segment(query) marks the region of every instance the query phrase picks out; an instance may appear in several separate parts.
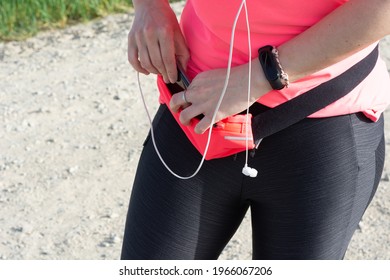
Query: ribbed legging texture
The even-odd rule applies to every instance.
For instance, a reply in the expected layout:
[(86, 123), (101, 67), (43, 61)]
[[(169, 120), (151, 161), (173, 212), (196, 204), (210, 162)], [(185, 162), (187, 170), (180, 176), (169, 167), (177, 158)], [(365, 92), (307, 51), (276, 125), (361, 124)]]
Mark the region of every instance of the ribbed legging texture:
[[(189, 180), (180, 180), (171, 175), (161, 163), (148, 136), (141, 156), (132, 191), (126, 224), (121, 259), (217, 259), (225, 246), (233, 236), (250, 206), (252, 221), (253, 259), (342, 259), (354, 232), (377, 188), (383, 168), (384, 158), (384, 144), (383, 117), (376, 123), (370, 121), (360, 113), (319, 119), (306, 119), (264, 139), (256, 153), (249, 161), (249, 166), (258, 169), (258, 176), (254, 179), (241, 174), (245, 159), (245, 153), (206, 162), (197, 176)], [(200, 162), (201, 156), (192, 146), (163, 104), (154, 118), (154, 128), (157, 144), (164, 159), (180, 175), (191, 175)]]

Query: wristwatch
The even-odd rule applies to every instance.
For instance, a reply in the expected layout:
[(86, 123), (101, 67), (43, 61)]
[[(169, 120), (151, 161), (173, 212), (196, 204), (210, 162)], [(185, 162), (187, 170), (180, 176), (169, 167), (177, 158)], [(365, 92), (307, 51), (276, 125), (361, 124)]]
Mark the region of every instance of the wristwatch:
[(289, 82), (287, 73), (284, 72), (279, 60), (278, 53), (276, 47), (269, 45), (257, 49), (259, 54), (258, 58), (261, 66), (264, 72), (266, 78), (274, 90), (280, 90), (288, 86)]

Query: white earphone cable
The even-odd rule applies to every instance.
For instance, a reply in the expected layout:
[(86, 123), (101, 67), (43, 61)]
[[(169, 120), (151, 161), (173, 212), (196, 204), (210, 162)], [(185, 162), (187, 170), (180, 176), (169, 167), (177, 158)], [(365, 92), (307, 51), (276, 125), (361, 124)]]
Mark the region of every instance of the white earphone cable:
[(249, 107), (250, 103), (251, 85), (251, 62), (252, 58), (251, 41), (250, 30), (248, 12), (247, 8), (246, 1), (244, 0), (244, 6), (246, 22), (247, 27), (248, 47), (248, 52), (249, 56), (248, 63), (248, 86), (247, 99), (246, 120), (246, 157), (245, 166), (248, 166), (248, 159), (249, 149), (248, 144), (249, 146), (248, 139), (249, 135), (248, 128), (250, 124), (249, 123)]
[[(190, 179), (196, 176), (200, 170), (204, 162), (210, 143), (213, 125), (215, 121), (216, 116), (221, 104), (224, 97), (226, 93), (231, 71), (234, 43), (235, 32), (237, 23), (242, 10), (243, 6), (245, 6), (245, 10), (246, 20), (248, 32), (249, 56), (249, 64), (248, 87), (248, 105), (247, 111), (246, 126), (248, 127), (249, 123), (249, 119), (248, 115), (249, 109), (250, 92), (251, 72), (251, 51), (249, 23), (247, 9), (246, 4), (246, 0), (243, 0), (239, 8), (234, 21), (231, 34), (231, 38), (229, 52), (228, 64), (227, 71), (223, 88), (219, 99), (214, 112), (208, 134), (208, 138), (202, 158), (198, 167), (192, 175), (188, 176), (182, 176), (176, 173), (166, 164), (161, 155), (156, 144), (151, 117), (148, 110), (144, 97), (138, 71), (137, 74), (137, 78), (139, 89), (144, 107), (147, 114), (150, 126), (151, 136), (154, 147), (159, 158), (168, 171), (174, 176), (180, 179)], [(248, 159), (248, 140), (246, 140), (246, 159), (245, 168), (250, 169), (247, 165)], [(248, 138), (248, 128), (246, 131), (246, 138)], [(250, 176), (247, 174), (245, 174), (243, 169), (244, 174)]]

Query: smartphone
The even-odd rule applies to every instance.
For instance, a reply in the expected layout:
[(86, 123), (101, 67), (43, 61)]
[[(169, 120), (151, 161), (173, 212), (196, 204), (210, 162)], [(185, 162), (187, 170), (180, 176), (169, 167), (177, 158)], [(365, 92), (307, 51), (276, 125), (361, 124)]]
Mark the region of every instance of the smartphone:
[(176, 83), (167, 83), (167, 86), (172, 95), (173, 94), (174, 94), (182, 91), (186, 89), (187, 89), (190, 84), (190, 81), (182, 67), (179, 65), (177, 65), (178, 77)]
[(187, 89), (190, 84), (190, 81), (182, 67), (178, 64), (177, 66), (178, 76), (178, 80), (177, 82), (181, 84), (184, 89)]
[[(176, 83), (170, 83), (166, 84), (169, 90), (172, 95), (179, 92), (183, 92), (182, 91), (187, 89), (190, 84), (190, 80), (187, 76), (185, 72), (180, 65), (177, 65), (178, 77)], [(200, 120), (205, 116), (202, 114), (195, 117), (196, 118)]]

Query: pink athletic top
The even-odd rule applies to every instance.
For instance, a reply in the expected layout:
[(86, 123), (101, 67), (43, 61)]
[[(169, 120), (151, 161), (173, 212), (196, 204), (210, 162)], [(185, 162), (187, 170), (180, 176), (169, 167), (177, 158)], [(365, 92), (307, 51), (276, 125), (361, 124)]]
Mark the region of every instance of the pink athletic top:
[[(181, 24), (191, 55), (187, 68), (188, 75), (192, 78), (198, 73), (207, 70), (227, 67), (231, 30), (238, 9), (242, 0), (188, 0), (181, 16)], [(252, 55), (256, 57), (258, 48), (265, 45), (280, 45), (309, 28), (329, 13), (348, 0), (327, 0), (293, 1), (289, 0), (257, 1), (248, 0), (247, 3), (251, 33)], [(378, 59), (376, 66), (369, 76), (349, 94), (336, 102), (310, 116), (313, 117), (324, 117), (362, 112), (375, 122), (390, 103), (390, 81), (386, 66), (382, 59)], [(374, 44), (338, 63), (290, 84), (290, 86), (280, 91), (274, 90), (261, 97), (258, 101), (269, 107), (274, 107), (301, 94), (342, 73), (362, 59), (372, 51), (376, 44)], [(248, 63), (248, 41), (244, 10), (243, 9), (236, 30), (232, 66)]]

